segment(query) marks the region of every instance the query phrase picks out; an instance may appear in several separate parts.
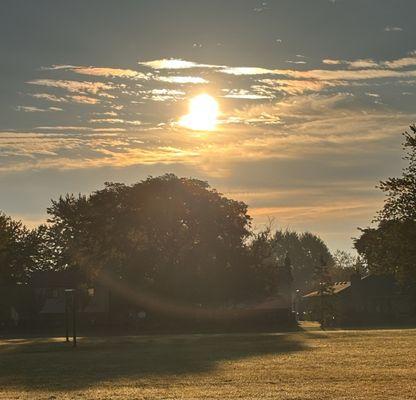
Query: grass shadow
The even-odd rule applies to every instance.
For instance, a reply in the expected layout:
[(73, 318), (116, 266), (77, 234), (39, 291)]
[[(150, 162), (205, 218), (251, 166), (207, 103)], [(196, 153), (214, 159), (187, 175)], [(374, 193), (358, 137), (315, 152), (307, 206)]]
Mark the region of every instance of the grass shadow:
[(84, 389), (101, 382), (116, 381), (120, 379), (140, 379), (161, 376), (174, 376), (191, 373), (195, 374), (208, 372), (216, 368), (221, 361), (230, 361), (271, 354), (277, 355), (306, 350), (307, 348), (302, 334), (196, 334), (192, 335), (178, 335), (135, 337), (91, 338), (80, 338), (79, 347), (75, 349), (61, 339), (34, 339), (6, 340), (0, 341), (0, 387), (13, 389), (66, 391)]

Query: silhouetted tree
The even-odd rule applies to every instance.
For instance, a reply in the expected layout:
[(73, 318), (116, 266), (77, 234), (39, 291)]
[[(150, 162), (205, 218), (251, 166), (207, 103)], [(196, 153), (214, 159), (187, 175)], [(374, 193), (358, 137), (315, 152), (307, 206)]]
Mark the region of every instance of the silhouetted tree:
[(39, 239), (36, 230), (32, 231), (26, 228), (22, 223), (11, 218), (0, 212), (0, 284), (8, 284), (23, 283), (27, 281), (32, 271), (38, 267), (36, 256), (38, 251)]
[(273, 243), (274, 253), (278, 259), (283, 261), (286, 255), (290, 258), (293, 268), (294, 287), (302, 292), (312, 289), (315, 285), (315, 268), (320, 265), (322, 256), (326, 259), (329, 265), (333, 264), (332, 256), (325, 242), (315, 234), (309, 232), (299, 233), (286, 230), (287, 231), (277, 230), (274, 236)]
[(332, 256), (326, 244), (317, 236), (309, 232), (302, 233), (286, 230), (276, 230), (273, 234), (270, 226), (255, 235), (250, 247), (253, 257), (253, 264), (256, 265), (257, 272), (257, 285), (261, 286), (266, 293), (272, 292), (276, 286), (277, 282), (276, 277), (276, 268), (285, 264), (286, 257), (291, 260), (294, 288), (304, 292), (310, 291), (316, 286), (315, 273), (316, 267), (320, 265), (322, 254), (328, 262), (329, 266), (333, 264)]
[(378, 227), (363, 229), (361, 237), (354, 242), (357, 250), (365, 259), (371, 272), (393, 274), (403, 282), (416, 284), (416, 126), (412, 125), (411, 132), (404, 132), (404, 146), (405, 154), (404, 159), (408, 161), (408, 165), (403, 170), (401, 177), (389, 179), (380, 183), (380, 188), (386, 195), (385, 205), (378, 214), (376, 220)]
[(368, 269), (362, 257), (358, 255), (354, 255), (346, 251), (342, 250), (336, 250), (333, 254), (333, 263), (330, 267), (330, 274), (333, 282), (342, 281), (349, 281), (353, 274), (359, 274), (360, 276), (364, 276), (368, 274)]
[(160, 177), (150, 178), (130, 186), (116, 183), (106, 183), (105, 188), (87, 196), (66, 195), (53, 202), (48, 210), (51, 236), (59, 255), (59, 263), (62, 268), (80, 268), (91, 276), (96, 276), (102, 271), (108, 271), (134, 285), (149, 288), (155, 292), (185, 301), (211, 302), (223, 300), (241, 293), (241, 277), (247, 264), (245, 242), (250, 233), (250, 218), (247, 214), (247, 207), (244, 203), (228, 199), (213, 189), (205, 182), (195, 179), (179, 178), (170, 173)]

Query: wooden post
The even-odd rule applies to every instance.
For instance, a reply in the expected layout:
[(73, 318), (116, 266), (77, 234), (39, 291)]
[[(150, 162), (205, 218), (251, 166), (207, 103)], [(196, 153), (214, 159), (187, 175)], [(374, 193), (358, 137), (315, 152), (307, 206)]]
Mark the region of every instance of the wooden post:
[(69, 291), (65, 290), (65, 322), (66, 338), (66, 342), (69, 342), (69, 313), (68, 296), (68, 292)]
[(75, 290), (73, 290), (72, 294), (72, 298), (73, 324), (73, 347), (76, 347), (77, 345), (76, 323), (77, 302), (77, 291)]
[(77, 290), (75, 289), (65, 289), (65, 293), (66, 297), (65, 301), (66, 327), (66, 341), (69, 342), (69, 305), (68, 298), (70, 294), (71, 296), (72, 318), (72, 329), (73, 343), (73, 347), (77, 347), (76, 325), (77, 300)]

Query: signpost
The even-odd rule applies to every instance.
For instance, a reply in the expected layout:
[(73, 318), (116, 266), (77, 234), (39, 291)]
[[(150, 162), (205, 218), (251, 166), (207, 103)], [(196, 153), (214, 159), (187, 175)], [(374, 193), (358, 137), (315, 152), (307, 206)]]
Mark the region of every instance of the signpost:
[(72, 310), (72, 325), (73, 347), (77, 346), (76, 323), (77, 301), (77, 293), (76, 289), (65, 289), (65, 316), (66, 338), (66, 342), (69, 342), (69, 318), (70, 310)]

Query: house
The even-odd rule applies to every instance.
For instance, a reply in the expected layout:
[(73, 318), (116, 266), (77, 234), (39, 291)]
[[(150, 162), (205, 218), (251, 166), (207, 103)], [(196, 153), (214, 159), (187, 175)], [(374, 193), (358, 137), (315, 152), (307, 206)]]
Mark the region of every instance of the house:
[(31, 282), (31, 287), (34, 293), (35, 300), (38, 305), (38, 319), (42, 324), (46, 324), (50, 326), (62, 326), (67, 306), (72, 302), (68, 297), (67, 289), (76, 289), (78, 318), (81, 324), (92, 325), (99, 323), (104, 323), (108, 320), (109, 306), (109, 296), (108, 289), (97, 285), (90, 285), (84, 277), (78, 271), (47, 271), (34, 273)]
[(380, 275), (369, 275), (364, 277), (354, 274), (349, 281), (334, 283), (324, 295), (317, 291), (310, 292), (301, 298), (300, 310), (305, 318), (315, 320), (320, 320), (324, 317), (327, 324), (340, 325), (369, 325), (402, 323), (408, 321), (414, 314), (414, 307), (411, 296), (392, 276)]

